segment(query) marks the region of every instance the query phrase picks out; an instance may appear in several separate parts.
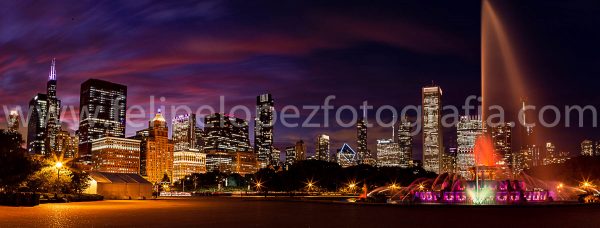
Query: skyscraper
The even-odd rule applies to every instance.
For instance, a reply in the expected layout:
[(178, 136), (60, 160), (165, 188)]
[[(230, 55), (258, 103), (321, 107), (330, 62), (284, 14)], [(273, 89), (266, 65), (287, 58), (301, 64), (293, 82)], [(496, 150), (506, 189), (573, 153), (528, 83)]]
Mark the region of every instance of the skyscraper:
[(257, 154), (257, 158), (264, 168), (267, 165), (277, 165), (277, 161), (279, 160), (279, 155), (273, 154), (273, 121), (274, 101), (271, 94), (267, 94), (269, 93), (257, 96), (257, 100), (255, 124), (255, 132), (254, 149)]
[(422, 112), (423, 134), (423, 168), (428, 171), (439, 173), (441, 154), (443, 150), (443, 145), (441, 119), (441, 101), (442, 91), (440, 87), (436, 86), (424, 87), (422, 90)]
[(48, 80), (47, 85), (47, 114), (46, 141), (45, 145), (46, 147), (46, 151), (51, 154), (55, 154), (57, 147), (56, 139), (59, 132), (61, 131), (60, 116), (61, 101), (57, 99), (57, 95), (56, 91), (57, 87), (57, 78), (55, 64), (55, 59), (53, 59), (52, 62)]
[(501, 157), (501, 161), (505, 167), (512, 167), (513, 156), (512, 149), (512, 129), (514, 125), (510, 123), (501, 123), (495, 126), (491, 126), (488, 128), (491, 134), (492, 139), (496, 151)]
[(81, 119), (79, 125), (79, 136), (80, 140), (79, 147), (80, 159), (84, 166), (90, 165), (91, 161), (91, 142), (96, 139), (111, 136), (109, 137), (125, 138), (127, 91), (127, 87), (123, 85), (96, 79), (90, 79), (81, 84), (80, 99), (80, 113)]
[(448, 149), (448, 153), (443, 153), (441, 159), (441, 163), (440, 172), (443, 173), (456, 173), (457, 159), (457, 147), (451, 147), (449, 148)]
[(402, 161), (402, 152), (399, 144), (392, 139), (378, 139), (377, 142), (377, 165), (381, 167), (401, 167)]
[(306, 160), (306, 145), (303, 140), (300, 140), (296, 142), (295, 147), (295, 154), (296, 156), (295, 161), (299, 161)]
[(20, 123), (20, 117), (17, 111), (15, 110), (10, 111), (10, 112), (7, 124), (9, 126), (7, 126), (9, 131), (18, 132)]
[(581, 155), (584, 156), (594, 156), (594, 144), (591, 140), (585, 139), (587, 140), (582, 141), (581, 146)]
[(174, 147), (173, 142), (168, 137), (168, 127), (166, 121), (159, 110), (158, 112), (149, 124), (149, 136), (147, 140), (146, 151), (146, 172), (148, 181), (155, 184), (160, 182), (166, 174), (172, 182), (173, 180)]
[(474, 177), (470, 171), (471, 168), (475, 166), (475, 160), (474, 151), (475, 143), (477, 139), (483, 132), (482, 125), (482, 121), (480, 116), (462, 116), (459, 121), (457, 125), (457, 140), (458, 148), (456, 161), (457, 165), (457, 173), (463, 177), (467, 179), (471, 179)]
[(371, 156), (368, 150), (367, 139), (367, 127), (366, 118), (364, 115), (362, 119), (357, 122), (357, 158), (361, 164), (363, 161), (368, 159), (372, 157)]
[(337, 150), (336, 157), (337, 162), (340, 166), (344, 168), (357, 165), (358, 163), (358, 153), (353, 150), (348, 144), (344, 143), (342, 147), (341, 148)]
[(554, 164), (559, 162), (559, 158), (557, 152), (556, 154), (556, 149), (555, 145), (551, 142), (546, 142), (546, 148), (545, 146), (546, 151), (545, 156), (543, 160), (544, 161), (543, 164), (544, 165)]
[(296, 161), (297, 155), (296, 150), (296, 146), (288, 146), (290, 147), (286, 147), (285, 150), (286, 155), (285, 158), (285, 165), (288, 166), (289, 166), (295, 163)]
[(29, 104), (30, 118), (28, 122), (27, 146), (29, 154), (46, 155), (46, 130), (47, 124), (46, 120), (48, 103), (47, 96), (46, 94), (39, 94), (30, 100)]
[(172, 122), (172, 135), (174, 146), (174, 151), (182, 151), (190, 149), (197, 149), (197, 142), (198, 142), (196, 133), (197, 129), (196, 114), (192, 114), (190, 115), (181, 115), (174, 118)]
[(330, 160), (329, 156), (330, 150), (330, 140), (329, 136), (324, 134), (321, 134), (317, 137), (315, 151), (315, 156), (316, 160), (328, 161)]
[(205, 117), (204, 138), (204, 150), (220, 150), (230, 152), (244, 151), (243, 152), (251, 151), (250, 140), (249, 142), (248, 124), (246, 120), (218, 113), (214, 113)]
[[(522, 144), (520, 152), (521, 156), (519, 160), (522, 164), (518, 165), (524, 169), (527, 169), (540, 164), (541, 162), (540, 150), (536, 143), (536, 137), (533, 125), (527, 125), (522, 127)], [(528, 122), (530, 119), (534, 119), (529, 112), (524, 112), (527, 105), (527, 101), (524, 97), (522, 100), (522, 117), (523, 123), (532, 124)]]
[(410, 122), (405, 117), (400, 123), (397, 132), (398, 144), (400, 152), (400, 161), (399, 166), (403, 168), (407, 168), (412, 166), (413, 157), (412, 150), (413, 142), (412, 127)]

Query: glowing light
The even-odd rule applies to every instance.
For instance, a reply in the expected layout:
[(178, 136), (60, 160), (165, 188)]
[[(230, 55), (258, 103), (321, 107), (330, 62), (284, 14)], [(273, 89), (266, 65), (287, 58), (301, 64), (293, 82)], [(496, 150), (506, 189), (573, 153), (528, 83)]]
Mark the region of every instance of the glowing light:
[(59, 161), (55, 163), (55, 168), (59, 169), (62, 168), (63, 165), (62, 162)]
[(490, 136), (485, 133), (477, 138), (474, 149), (474, 154), (477, 166), (494, 166), (498, 160), (496, 156), (495, 148), (492, 140)]
[(486, 199), (488, 199), (493, 195), (493, 191), (491, 189), (487, 188), (483, 188), (478, 191), (477, 191), (474, 189), (467, 190), (467, 192), (472, 200), (473, 202), (473, 204), (480, 205), (485, 203)]

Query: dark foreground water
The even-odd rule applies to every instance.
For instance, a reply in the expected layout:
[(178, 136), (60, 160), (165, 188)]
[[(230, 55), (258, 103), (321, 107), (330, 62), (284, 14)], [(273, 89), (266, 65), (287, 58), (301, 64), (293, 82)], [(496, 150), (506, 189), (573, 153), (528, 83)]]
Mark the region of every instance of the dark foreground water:
[(110, 201), (58, 204), (46, 204), (31, 208), (21, 207), (0, 207), (0, 227), (278, 227), (282, 228), (297, 227), (446, 227), (531, 227), (600, 227), (600, 207), (587, 205), (561, 205), (516, 207), (436, 206), (432, 205), (414, 206), (386, 205), (366, 205), (314, 202), (294, 202), (271, 200), (228, 198), (216, 198), (132, 201)]

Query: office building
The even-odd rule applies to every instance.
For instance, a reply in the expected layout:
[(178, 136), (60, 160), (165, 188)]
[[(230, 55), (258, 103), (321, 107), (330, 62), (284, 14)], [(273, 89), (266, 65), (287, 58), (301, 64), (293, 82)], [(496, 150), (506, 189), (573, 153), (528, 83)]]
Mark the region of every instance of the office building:
[(295, 161), (299, 161), (306, 160), (306, 145), (303, 140), (300, 140), (296, 142), (295, 147), (295, 154), (296, 156)]
[(378, 139), (377, 142), (377, 165), (380, 167), (401, 167), (402, 159), (402, 152), (399, 144), (392, 139)]
[(57, 144), (57, 137), (59, 132), (61, 131), (60, 116), (61, 101), (57, 97), (57, 79), (55, 63), (55, 59), (52, 59), (51, 67), (47, 84), (47, 113), (46, 140), (45, 147), (46, 145), (46, 151), (50, 154), (56, 154)]
[(215, 113), (205, 117), (204, 138), (204, 150), (222, 150), (232, 152), (237, 152), (252, 151), (250, 145), (247, 121), (236, 117), (226, 115), (219, 113)]
[(366, 109), (364, 114), (363, 119), (359, 120), (357, 124), (357, 158), (359, 162), (359, 163), (364, 164), (374, 165), (373, 162), (374, 161), (372, 156), (368, 148), (368, 134), (367, 130), (368, 124), (366, 118)]
[(196, 173), (206, 173), (206, 154), (201, 152), (196, 149), (189, 149), (185, 150), (174, 151), (173, 170), (173, 183), (189, 175)]
[(174, 145), (174, 151), (182, 151), (192, 149), (198, 149), (197, 128), (196, 115), (192, 114), (190, 115), (186, 114), (175, 117), (172, 122), (172, 138)]
[(323, 161), (330, 161), (330, 154), (329, 156), (330, 150), (330, 140), (329, 136), (324, 134), (320, 134), (317, 138), (316, 142), (315, 151), (315, 159)]
[(120, 173), (139, 174), (139, 162), (140, 140), (127, 139), (114, 137), (104, 137), (92, 141), (91, 144), (93, 171), (113, 173)]
[(46, 94), (39, 94), (32, 98), (29, 103), (29, 107), (30, 115), (28, 123), (27, 145), (28, 153), (31, 154), (42, 155), (46, 155), (46, 119), (48, 103), (47, 96)]
[(126, 86), (106, 81), (95, 79), (90, 79), (81, 84), (80, 97), (80, 113), (81, 119), (79, 125), (79, 150), (81, 165), (84, 167), (89, 164), (91, 155), (91, 141), (105, 137), (125, 138), (127, 91)]
[(58, 134), (56, 138), (56, 143), (57, 147), (56, 149), (56, 153), (58, 156), (62, 156), (64, 158), (73, 158), (77, 157), (78, 153), (78, 149), (79, 139), (77, 135), (71, 135), (68, 131), (62, 130), (58, 133)]
[(440, 161), (443, 149), (443, 144), (441, 120), (441, 112), (442, 106), (441, 101), (442, 91), (440, 87), (436, 86), (424, 87), (422, 90), (422, 114), (423, 138), (423, 159), (422, 161), (424, 170), (439, 173), (440, 169)]
[(469, 169), (475, 166), (475, 157), (474, 153), (475, 143), (477, 139), (483, 132), (482, 125), (482, 121), (480, 116), (461, 116), (457, 125), (457, 144), (458, 148), (456, 156), (456, 169), (458, 174), (465, 178), (469, 180), (473, 178), (473, 176)]
[(348, 144), (344, 143), (342, 147), (341, 148), (337, 150), (336, 157), (337, 162), (340, 166), (344, 168), (357, 165), (358, 163), (358, 153), (353, 150)]
[(149, 135), (146, 144), (146, 168), (147, 180), (155, 184), (161, 182), (166, 174), (172, 184), (173, 180), (174, 146), (172, 141), (168, 137), (168, 126), (159, 109), (158, 112), (149, 124)]
[(405, 117), (402, 120), (399, 125), (397, 133), (397, 141), (400, 151), (400, 160), (399, 166), (403, 168), (408, 168), (412, 166), (413, 162), (413, 155), (412, 151), (413, 143), (413, 135), (411, 122)]
[(514, 124), (508, 123), (501, 123), (495, 126), (491, 126), (488, 128), (490, 132), (496, 153), (500, 156), (500, 165), (503, 167), (512, 167), (513, 156), (512, 149), (512, 129), (514, 126)]
[(277, 165), (279, 158), (279, 154), (273, 152), (273, 128), (274, 122), (273, 118), (274, 106), (274, 101), (272, 95), (267, 93), (257, 96), (255, 125), (254, 130), (255, 134), (254, 149), (257, 154), (258, 161), (265, 167), (268, 165)]
[(587, 139), (583, 141), (582, 140), (581, 147), (581, 155), (586, 156), (594, 156), (594, 145), (593, 141)]
[(290, 146), (285, 148), (285, 165), (288, 166), (289, 166), (295, 163), (297, 158), (296, 147), (297, 146)]

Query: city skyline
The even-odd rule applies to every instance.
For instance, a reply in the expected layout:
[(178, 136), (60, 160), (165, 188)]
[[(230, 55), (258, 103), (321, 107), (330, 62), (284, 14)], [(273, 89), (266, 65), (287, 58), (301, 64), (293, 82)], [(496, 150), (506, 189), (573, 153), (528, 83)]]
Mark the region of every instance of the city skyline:
[(464, 227), (469, 225), (531, 227), (593, 227), (600, 223), (596, 209), (600, 204), (600, 103), (599, 82), (600, 0), (481, 0), (447, 1), (387, 0), (313, 0), (299, 1), (253, 0), (18, 1), (0, 0), (0, 226), (31, 227), (202, 227), (303, 227)]
[[(239, 4), (249, 4), (251, 9), (262, 10), (267, 3), (220, 3), (216, 1), (189, 8), (167, 4), (156, 5), (161, 9), (144, 11), (143, 21), (153, 21), (152, 25), (119, 22), (114, 25), (121, 31), (132, 29), (133, 36), (156, 34), (175, 21), (184, 25), (210, 27), (210, 35), (179, 31), (188, 45), (198, 47), (190, 52), (158, 35), (156, 40), (166, 42), (171, 51), (140, 45), (127, 49), (133, 55), (116, 58), (115, 41), (134, 42), (127, 38), (109, 35), (107, 30), (100, 30), (99, 41), (90, 41), (91, 46), (72, 41), (90, 31), (86, 26), (106, 22), (99, 16), (109, 13), (102, 4), (97, 5), (96, 17), (70, 16), (54, 6), (46, 7), (53, 13), (41, 14), (30, 20), (50, 22), (36, 25), (42, 31), (56, 31), (53, 36), (43, 36), (31, 41), (20, 40), (19, 33), (3, 34), (1, 41), (4, 47), (0, 52), (3, 104), (27, 106), (27, 100), (21, 97), (30, 97), (45, 90), (43, 83), (24, 83), (20, 80), (35, 82), (48, 75), (48, 63), (55, 56), (57, 60), (58, 98), (66, 105), (78, 106), (79, 85), (89, 78), (97, 78), (127, 85), (130, 90), (128, 105), (142, 104), (147, 109), (148, 95), (138, 96), (148, 91), (156, 91), (155, 98), (166, 97), (165, 105), (213, 105), (218, 103), (221, 95), (227, 96), (226, 107), (242, 104), (252, 108), (255, 96), (268, 92), (277, 98), (276, 109), (288, 104), (318, 104), (329, 94), (337, 95), (335, 103), (357, 106), (365, 99), (376, 106), (388, 104), (396, 106), (419, 105), (419, 90), (433, 81), (446, 91), (443, 104), (461, 105), (467, 95), (479, 95), (479, 25), (461, 23), (467, 20), (477, 22), (480, 16), (480, 5), (478, 1), (455, 4), (440, 3), (446, 10), (409, 3), (404, 10), (393, 3), (384, 3), (352, 19), (359, 24), (354, 27), (342, 22), (344, 12), (333, 9), (339, 7), (354, 13), (360, 10), (362, 4), (355, 2), (316, 6), (309, 3), (302, 4), (296, 15), (308, 15), (314, 9), (321, 9), (332, 24), (349, 31), (348, 39), (338, 45), (327, 42), (337, 35), (317, 33), (302, 39), (285, 27), (271, 24), (262, 17), (255, 18), (259, 29), (270, 31), (265, 37), (251, 35), (247, 40), (239, 39), (239, 34), (224, 34), (205, 22), (210, 18), (219, 24), (229, 20), (233, 27), (245, 28), (243, 19), (254, 18), (255, 11), (231, 15), (226, 13)], [(534, 63), (554, 60), (530, 44), (540, 42), (540, 36), (546, 39), (539, 45), (556, 43), (567, 38), (546, 30), (538, 21), (557, 13), (567, 14), (551, 4), (506, 2), (498, 5), (515, 18), (509, 21), (515, 31), (527, 32), (527, 39), (511, 38), (518, 43), (526, 43), (534, 51), (522, 61), (532, 62), (530, 79), (534, 80), (543, 78), (546, 70)], [(531, 100), (535, 105), (545, 103), (595, 105), (592, 83), (578, 85), (581, 96), (556, 97), (557, 88), (574, 84), (577, 78), (584, 77), (588, 72), (566, 71), (577, 65), (571, 60), (586, 42), (576, 45), (573, 51), (558, 49), (552, 50), (565, 55), (565, 67), (554, 69), (551, 80), (536, 81)], [(299, 140), (306, 141), (310, 151), (314, 151), (314, 140), (319, 133), (331, 135), (332, 148), (338, 148), (345, 142), (355, 147), (355, 129), (336, 126), (324, 129), (292, 129), (276, 125), (275, 146), (281, 150)], [(539, 143), (550, 141), (555, 143), (558, 151), (567, 151), (577, 155), (580, 142), (586, 138), (596, 140), (599, 134), (587, 125), (583, 128), (559, 128), (540, 132)], [(401, 39), (401, 34), (392, 34), (391, 38), (376, 36), (377, 31), (390, 29), (428, 34), (427, 40)], [(307, 30), (322, 29), (314, 22), (266, 11), (267, 15), (300, 25), (305, 25)], [(368, 144), (370, 151), (376, 151), (376, 139), (388, 138), (389, 129), (377, 127), (369, 130)], [(204, 18), (202, 26), (186, 23), (186, 14), (161, 15), (157, 12), (166, 9), (176, 12), (198, 12), (190, 18)], [(570, 15), (557, 26), (567, 26), (591, 13), (580, 6), (581, 15)], [(413, 148), (415, 159), (421, 156), (421, 138), (416, 136)], [(22, 56), (14, 51), (25, 48), (41, 51), (30, 56)], [(141, 12), (145, 5), (122, 6), (122, 11)], [(46, 48), (35, 48), (56, 37), (61, 37), (66, 41), (54, 43)], [(207, 53), (200, 41), (204, 41), (217, 52), (227, 56)], [(20, 24), (23, 20), (18, 15), (7, 13), (13, 24)], [(367, 93), (354, 93), (360, 84), (365, 88), (370, 88)], [(128, 137), (145, 127), (126, 129)], [(303, 88), (314, 88), (310, 96), (303, 96)], [(589, 40), (599, 35), (592, 31), (585, 30), (590, 36)], [(252, 130), (254, 116), (246, 117)], [(437, 71), (426, 66), (434, 64), (442, 69)], [(452, 134), (455, 129), (443, 129), (444, 134)], [(405, 17), (398, 16), (396, 10), (407, 13)], [(424, 18), (431, 11), (436, 12), (431, 18)], [(531, 8), (539, 10), (529, 10), (530, 16), (521, 12)], [(274, 10), (285, 6), (272, 4)], [(534, 26), (542, 29), (525, 31)], [(226, 80), (229, 86), (218, 86)], [(0, 118), (0, 124), (5, 124), (6, 118)], [(24, 29), (23, 33), (38, 33)], [(71, 125), (68, 129), (76, 130), (77, 126)], [(254, 34), (246, 29), (239, 32)], [(322, 79), (332, 83), (318, 83)], [(452, 18), (442, 22), (439, 18)], [(455, 77), (462, 78), (459, 85)], [(254, 133), (250, 130), (250, 138), (254, 138)], [(579, 26), (570, 29), (581, 31)], [(166, 115), (168, 121), (174, 117)], [(444, 39), (435, 37), (442, 34)], [(540, 19), (526, 20), (531, 17)]]

